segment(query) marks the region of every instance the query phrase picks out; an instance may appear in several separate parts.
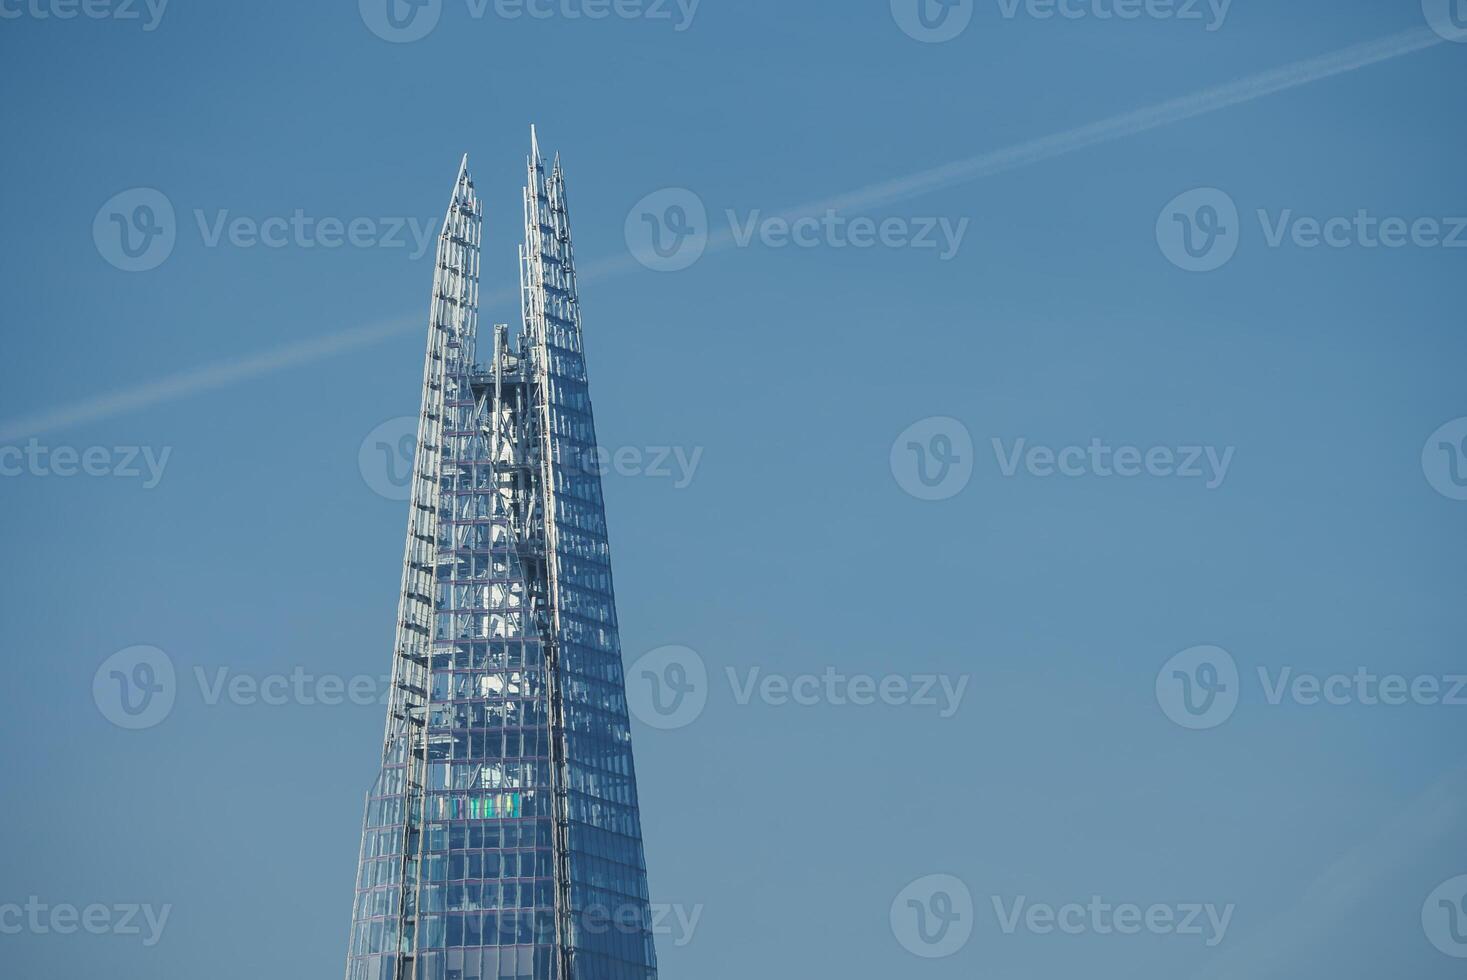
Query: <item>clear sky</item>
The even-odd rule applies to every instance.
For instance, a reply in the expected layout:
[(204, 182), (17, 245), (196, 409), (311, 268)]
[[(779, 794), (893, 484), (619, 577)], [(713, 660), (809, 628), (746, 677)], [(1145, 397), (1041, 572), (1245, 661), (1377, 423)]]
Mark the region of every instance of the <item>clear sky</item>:
[[(653, 902), (670, 908), (658, 946), (664, 977), (1352, 978), (1460, 976), (1467, 929), (1467, 780), (1461, 771), (1467, 704), (1438, 704), (1466, 669), (1460, 616), (1467, 577), (1467, 339), (1463, 318), (1467, 47), (1432, 34), (1420, 0), (1077, 1), (969, 1), (949, 11), (884, 0), (537, 1), (534, 5), (446, 0), (418, 11), (355, 3), (92, 3), (67, 20), (67, 0), (0, 0), (0, 75), (6, 83), (0, 190), (4, 347), (0, 373), (0, 527), (5, 545), (4, 828), (0, 846), (0, 974), (124, 980), (337, 977), (343, 962), (362, 807), (380, 753), (382, 706), (332, 703), (330, 680), (387, 672), (406, 505), (393, 498), (393, 420), (416, 411), (432, 265), (412, 229), (435, 231), (465, 151), (486, 208), (482, 322), (515, 321), (523, 171), (531, 122), (567, 171), (608, 503)], [(137, 682), (139, 666), (172, 668), (171, 706), (140, 722), (114, 697), (112, 669)], [(683, 716), (660, 718), (647, 675), (700, 687)], [(1114, 930), (1113, 905), (1163, 909), (1134, 936)], [(56, 907), (92, 907), (100, 935), (68, 934)], [(131, 904), (167, 921), (132, 935), (116, 908)], [(907, 693), (858, 705), (855, 674)], [(1467, 8), (1425, 3), (1444, 34)], [(1164, 927), (1197, 905), (1198, 932)], [(912, 703), (928, 675), (938, 704)]]

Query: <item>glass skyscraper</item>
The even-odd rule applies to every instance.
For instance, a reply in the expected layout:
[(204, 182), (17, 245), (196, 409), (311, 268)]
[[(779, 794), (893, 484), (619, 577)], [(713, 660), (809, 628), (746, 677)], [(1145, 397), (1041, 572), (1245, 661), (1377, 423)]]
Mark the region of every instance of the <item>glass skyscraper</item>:
[(532, 129), (520, 264), (522, 325), (512, 345), (507, 326), (496, 326), (481, 366), (476, 342), (481, 206), (464, 158), (438, 243), (382, 768), (367, 800), (346, 973), (347, 980), (653, 980), (657, 973), (594, 426), (588, 389), (564, 176), (558, 156), (547, 172)]

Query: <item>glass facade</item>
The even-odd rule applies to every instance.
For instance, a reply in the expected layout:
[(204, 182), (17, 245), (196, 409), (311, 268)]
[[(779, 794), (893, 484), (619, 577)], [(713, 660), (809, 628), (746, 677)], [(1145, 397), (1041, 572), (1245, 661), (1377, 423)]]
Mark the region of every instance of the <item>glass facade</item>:
[(592, 465), (595, 438), (586, 379), (562, 171), (546, 174), (537, 148), (532, 151), (526, 195), (526, 243), (521, 252), (523, 319), (517, 349), (511, 351), (507, 328), (496, 328), (490, 364), (481, 368), (475, 361), (480, 208), (464, 162), (439, 244), (382, 771), (367, 800), (346, 980), (655, 980), (655, 960), (599, 474)]
[(551, 557), (559, 716), (566, 776), (569, 942), (584, 976), (620, 980), (645, 980), (656, 975), (639, 814), (600, 475), (595, 454), (597, 444), (587, 382), (564, 176), (558, 157), (548, 178), (534, 151), (525, 198), (527, 238), (522, 254), (524, 330), (540, 424), (542, 469), (547, 492), (547, 538)]

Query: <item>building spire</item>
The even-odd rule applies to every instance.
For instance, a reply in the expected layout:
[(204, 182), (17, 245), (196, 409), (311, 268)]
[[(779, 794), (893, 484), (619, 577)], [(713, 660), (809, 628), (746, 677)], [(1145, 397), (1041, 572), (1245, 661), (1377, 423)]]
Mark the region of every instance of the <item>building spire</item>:
[(447, 235), (454, 222), (456, 212), (465, 212), (477, 218), (480, 211), (474, 188), (474, 182), (468, 168), (468, 154), (464, 153), (456, 177), (448, 210), (445, 217), (441, 235)]

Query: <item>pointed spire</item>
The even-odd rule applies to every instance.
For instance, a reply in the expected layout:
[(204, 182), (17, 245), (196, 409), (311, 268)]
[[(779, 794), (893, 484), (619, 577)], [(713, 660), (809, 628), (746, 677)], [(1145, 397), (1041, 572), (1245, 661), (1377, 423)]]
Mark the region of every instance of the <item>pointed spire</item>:
[(447, 234), (454, 217), (455, 211), (461, 207), (477, 214), (478, 204), (474, 189), (473, 179), (468, 169), (468, 154), (464, 152), (455, 180), (441, 234)]
[(536, 165), (540, 164), (542, 160), (537, 135), (536, 127), (532, 122), (531, 127), (531, 162)]
[(472, 193), (473, 180), (468, 167), (469, 158), (467, 153), (463, 153), (460, 166), (455, 179), (454, 192), (455, 198), (466, 192)]

